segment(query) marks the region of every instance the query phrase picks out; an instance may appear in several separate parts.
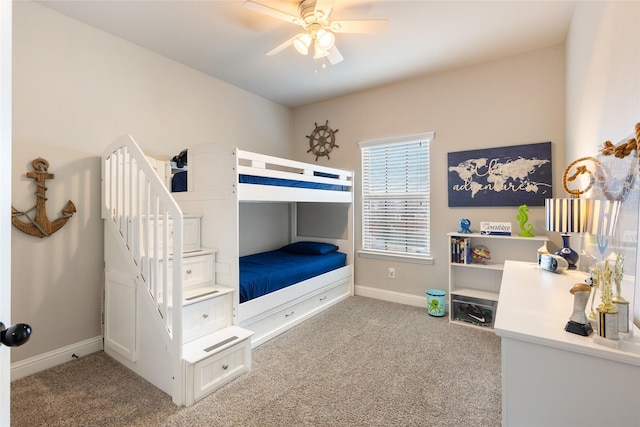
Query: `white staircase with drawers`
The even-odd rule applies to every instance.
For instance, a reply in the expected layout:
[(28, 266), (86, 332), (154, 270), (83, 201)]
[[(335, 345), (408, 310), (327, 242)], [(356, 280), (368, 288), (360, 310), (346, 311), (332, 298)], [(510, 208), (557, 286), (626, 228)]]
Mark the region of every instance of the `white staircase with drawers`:
[(251, 359), (251, 332), (247, 330), (233, 325), (233, 307), (235, 292), (229, 287), (217, 285), (215, 281), (215, 250), (202, 248), (200, 244), (200, 216), (184, 214), (183, 218), (184, 230), (184, 243), (182, 283), (182, 334), (183, 348), (182, 355), (185, 377), (185, 404), (190, 405), (250, 369)]
[[(188, 406), (249, 370), (251, 365), (251, 331), (236, 326), (233, 314), (238, 298), (234, 289), (216, 283), (216, 249), (201, 248), (201, 217), (197, 215), (183, 215), (160, 180), (145, 162), (137, 146), (124, 145), (118, 145), (104, 156), (103, 177), (105, 260), (104, 346), (106, 353), (171, 396), (175, 404)], [(123, 173), (110, 173), (125, 169), (125, 184), (115, 179)]]

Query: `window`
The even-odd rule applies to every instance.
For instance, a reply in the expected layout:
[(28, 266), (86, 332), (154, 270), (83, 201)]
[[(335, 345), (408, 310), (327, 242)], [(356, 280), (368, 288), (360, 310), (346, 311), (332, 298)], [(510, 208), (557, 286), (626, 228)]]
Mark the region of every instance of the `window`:
[(360, 143), (362, 164), (362, 251), (388, 255), (409, 256), (419, 258), (430, 258), (430, 198), (429, 145), (434, 136), (432, 132), (407, 137), (365, 142)]

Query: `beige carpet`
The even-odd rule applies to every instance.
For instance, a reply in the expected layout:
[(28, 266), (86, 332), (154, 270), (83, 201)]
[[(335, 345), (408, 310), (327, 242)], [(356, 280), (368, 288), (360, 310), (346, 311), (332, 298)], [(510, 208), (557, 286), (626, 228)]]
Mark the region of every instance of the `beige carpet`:
[(89, 355), (12, 383), (11, 426), (411, 426), (500, 426), (501, 420), (500, 340), (492, 332), (448, 324), (446, 318), (430, 317), (424, 309), (360, 297), (352, 297), (255, 349), (250, 372), (188, 408), (174, 406), (169, 397), (100, 352)]

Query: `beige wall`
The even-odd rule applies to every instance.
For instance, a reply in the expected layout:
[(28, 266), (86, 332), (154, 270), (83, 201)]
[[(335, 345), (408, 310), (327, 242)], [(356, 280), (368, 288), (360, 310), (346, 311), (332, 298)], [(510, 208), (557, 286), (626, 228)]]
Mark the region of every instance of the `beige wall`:
[[(449, 253), (446, 232), (458, 230), (459, 218), (468, 217), (476, 229), (481, 221), (509, 221), (518, 230), (517, 207), (501, 208), (447, 208), (447, 152), (551, 141), (555, 192), (563, 169), (564, 119), (564, 46), (556, 46), (501, 60), (441, 74), (411, 80), (294, 110), (293, 141), (295, 155), (298, 160), (314, 161), (315, 157), (305, 151), (309, 149), (308, 136), (316, 123), (323, 124), (328, 118), (330, 127), (339, 129), (335, 139), (339, 146), (331, 154), (331, 159), (319, 158), (318, 163), (355, 170), (358, 181), (360, 174), (360, 153), (358, 143), (362, 141), (434, 131), (435, 135), (431, 153), (432, 251), (436, 263), (427, 265), (363, 258), (356, 258), (355, 283), (359, 285), (423, 297), (426, 289), (434, 288), (447, 290)], [(536, 234), (545, 234), (542, 207), (531, 207), (530, 218)], [(356, 195), (356, 249), (361, 249), (359, 191)], [(387, 267), (396, 267), (396, 279), (387, 278)]]
[(594, 154), (607, 139), (617, 143), (632, 133), (634, 124), (640, 121), (640, 1), (600, 1), (598, 2), (576, 2), (571, 25), (567, 38), (567, 122), (567, 160), (571, 161), (582, 156)]
[(68, 199), (73, 200), (78, 211), (65, 227), (49, 238), (39, 239), (12, 229), (12, 319), (16, 322), (27, 322), (34, 328), (29, 344), (12, 350), (12, 362), (18, 361), (101, 335), (100, 313), (103, 263), (102, 221), (100, 217), (100, 154), (112, 140), (124, 133), (131, 133), (146, 152), (164, 158), (169, 158), (184, 148), (198, 143), (217, 142), (241, 145), (245, 149), (288, 157), (291, 122), (290, 110), (61, 15), (35, 3), (15, 2), (14, 7), (12, 204), (23, 211), (34, 205), (34, 183), (24, 176), (35, 158), (42, 157), (48, 160), (55, 179), (47, 182), (48, 216), (55, 219)]
[[(568, 162), (584, 156), (595, 156), (605, 140), (610, 140), (617, 145), (633, 134), (635, 124), (640, 121), (640, 1), (608, 1), (604, 2), (576, 2), (572, 21), (567, 40), (567, 113), (567, 146), (566, 154)], [(638, 229), (637, 193), (634, 201), (632, 196), (624, 206), (618, 222), (618, 234)], [(640, 261), (625, 258), (625, 274), (638, 276), (640, 272)], [(640, 283), (636, 282), (635, 303), (635, 323), (640, 325)], [(634, 296), (622, 295), (629, 300)], [(635, 270), (629, 267), (635, 262)]]

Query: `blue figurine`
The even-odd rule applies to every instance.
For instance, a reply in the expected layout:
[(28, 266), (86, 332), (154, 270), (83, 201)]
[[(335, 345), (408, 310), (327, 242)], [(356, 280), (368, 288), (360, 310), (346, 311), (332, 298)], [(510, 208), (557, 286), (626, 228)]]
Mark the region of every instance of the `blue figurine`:
[(460, 228), (459, 233), (472, 233), (471, 229), (470, 231), (471, 222), (469, 219), (465, 218), (464, 218), (459, 221)]

